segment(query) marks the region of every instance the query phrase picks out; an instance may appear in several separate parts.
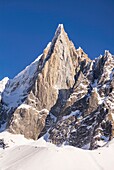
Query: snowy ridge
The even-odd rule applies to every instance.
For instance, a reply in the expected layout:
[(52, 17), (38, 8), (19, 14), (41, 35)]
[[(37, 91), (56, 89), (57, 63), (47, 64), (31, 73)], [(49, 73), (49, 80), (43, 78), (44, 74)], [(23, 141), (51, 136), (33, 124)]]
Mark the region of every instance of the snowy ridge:
[(14, 79), (10, 79), (4, 91), (3, 96), (3, 102), (4, 100), (8, 107), (8, 108), (12, 108), (12, 107), (14, 108), (18, 106), (18, 105), (22, 103), (22, 99), (23, 101), (27, 94), (27, 92), (30, 87), (34, 82), (34, 80), (37, 75), (39, 61), (42, 56), (42, 53), (35, 61), (28, 66), (16, 76), (15, 75)]
[(6, 85), (9, 80), (9, 79), (10, 78), (6, 77), (0, 81), (0, 92), (1, 94), (4, 90)]
[(0, 81), (0, 102), (2, 97), (1, 96), (1, 95), (4, 90), (7, 83), (8, 83), (9, 79), (10, 78), (6, 77)]

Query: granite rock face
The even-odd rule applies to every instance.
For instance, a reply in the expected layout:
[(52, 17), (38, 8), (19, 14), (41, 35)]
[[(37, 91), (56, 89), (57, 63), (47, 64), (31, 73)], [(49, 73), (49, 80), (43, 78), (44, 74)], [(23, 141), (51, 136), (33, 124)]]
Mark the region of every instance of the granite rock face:
[(82, 148), (93, 149), (106, 143), (114, 136), (114, 56), (109, 53), (109, 51), (105, 51), (105, 54), (92, 61), (88, 57), (81, 48), (76, 49), (73, 44), (69, 39), (67, 34), (64, 29), (63, 25), (59, 25), (53, 38), (41, 55), (31, 64), (27, 67), (13, 79), (8, 81), (3, 92), (2, 91), (1, 99), (0, 122), (2, 129), (5, 122), (7, 130), (13, 133), (23, 134), (27, 138), (37, 139), (41, 136), (46, 134), (47, 140), (57, 145), (67, 144)]
[(18, 108), (16, 109), (9, 122), (9, 130), (11, 133), (18, 134), (25, 134), (23, 135), (27, 138), (31, 138), (35, 140), (37, 140), (39, 135), (40, 135), (41, 132), (45, 125), (45, 120), (49, 112), (47, 111), (49, 110), (44, 109), (40, 111), (38, 111), (32, 107), (25, 104), (23, 104)]
[[(73, 91), (62, 110), (61, 115), (65, 115), (60, 118), (59, 119), (55, 125), (49, 129), (48, 136), (49, 136), (49, 140), (57, 145), (60, 145), (64, 143), (67, 144), (82, 148), (89, 149), (94, 149), (98, 147), (99, 146), (101, 146), (110, 140), (114, 137), (114, 88), (113, 84), (114, 78), (114, 57), (110, 53), (106, 51), (104, 56), (100, 56), (96, 61), (92, 61), (90, 65), (90, 63), (87, 64), (90, 66), (87, 66), (89, 69), (84, 70), (78, 78), (76, 84), (78, 83), (78, 85), (75, 85)], [(100, 74), (95, 74), (98, 72)], [(102, 65), (100, 64), (98, 63), (102, 63)], [(91, 66), (92, 64), (92, 68), (91, 70)]]

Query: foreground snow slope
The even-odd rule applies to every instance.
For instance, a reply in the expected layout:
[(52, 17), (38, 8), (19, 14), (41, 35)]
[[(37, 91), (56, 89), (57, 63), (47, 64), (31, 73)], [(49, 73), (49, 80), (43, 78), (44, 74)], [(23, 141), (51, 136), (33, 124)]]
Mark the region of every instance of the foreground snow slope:
[(18, 135), (14, 135), (8, 133), (8, 132), (4, 132), (0, 134), (0, 138), (4, 138), (7, 143), (9, 144), (9, 147), (4, 150), (0, 147), (0, 170), (52, 170), (102, 170), (113, 170), (114, 154), (113, 149), (114, 151), (114, 143), (113, 139), (109, 145), (103, 148), (97, 150), (91, 151), (84, 150), (68, 146), (58, 147), (52, 144), (48, 143), (47, 143), (41, 138), (37, 141), (28, 140), (23, 137), (24, 136)]

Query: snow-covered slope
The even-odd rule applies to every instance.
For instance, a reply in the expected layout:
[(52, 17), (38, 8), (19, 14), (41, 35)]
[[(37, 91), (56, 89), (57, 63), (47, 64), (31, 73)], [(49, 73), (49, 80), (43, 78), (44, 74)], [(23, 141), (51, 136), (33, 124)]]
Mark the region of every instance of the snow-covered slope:
[(0, 138), (4, 138), (9, 145), (9, 147), (4, 150), (0, 147), (0, 169), (3, 170), (26, 170), (24, 169), (31, 170), (90, 170), (88, 169), (95, 170), (113, 170), (114, 154), (113, 149), (114, 151), (114, 141), (112, 140), (108, 145), (103, 148), (98, 149), (93, 151), (89, 151), (76, 148), (75, 147), (67, 146), (58, 147), (52, 144), (48, 143), (46, 143), (41, 137), (38, 141), (34, 142), (32, 140), (28, 140), (23, 137), (24, 136), (18, 135), (14, 135), (8, 133), (8, 132), (4, 132), (0, 134)]
[(8, 84), (7, 84), (3, 94), (3, 99), (4, 103), (8, 104), (7, 105), (7, 107), (10, 111), (11, 108), (15, 108), (22, 103), (23, 100), (25, 99), (27, 94), (28, 94), (28, 90), (34, 83), (34, 81), (38, 73), (38, 67), (39, 61), (42, 55), (40, 55), (35, 61), (25, 68), (25, 69), (12, 79), (9, 80)]
[(6, 77), (0, 81), (0, 93), (4, 91), (6, 85), (9, 79), (10, 78)]
[(4, 90), (7, 83), (9, 79), (10, 78), (6, 77), (0, 81), (0, 102), (1, 100), (1, 94)]

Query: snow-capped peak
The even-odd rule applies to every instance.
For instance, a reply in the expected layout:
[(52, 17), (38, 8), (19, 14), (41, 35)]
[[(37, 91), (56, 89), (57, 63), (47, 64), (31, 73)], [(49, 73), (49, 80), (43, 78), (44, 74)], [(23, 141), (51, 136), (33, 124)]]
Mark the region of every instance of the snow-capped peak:
[(63, 24), (59, 24), (57, 29), (63, 29), (64, 28)]
[(108, 55), (109, 54), (109, 50), (105, 50), (105, 55)]
[(56, 30), (54, 37), (52, 41), (56, 39), (57, 39), (58, 36), (64, 32), (64, 28), (63, 24), (59, 24)]

